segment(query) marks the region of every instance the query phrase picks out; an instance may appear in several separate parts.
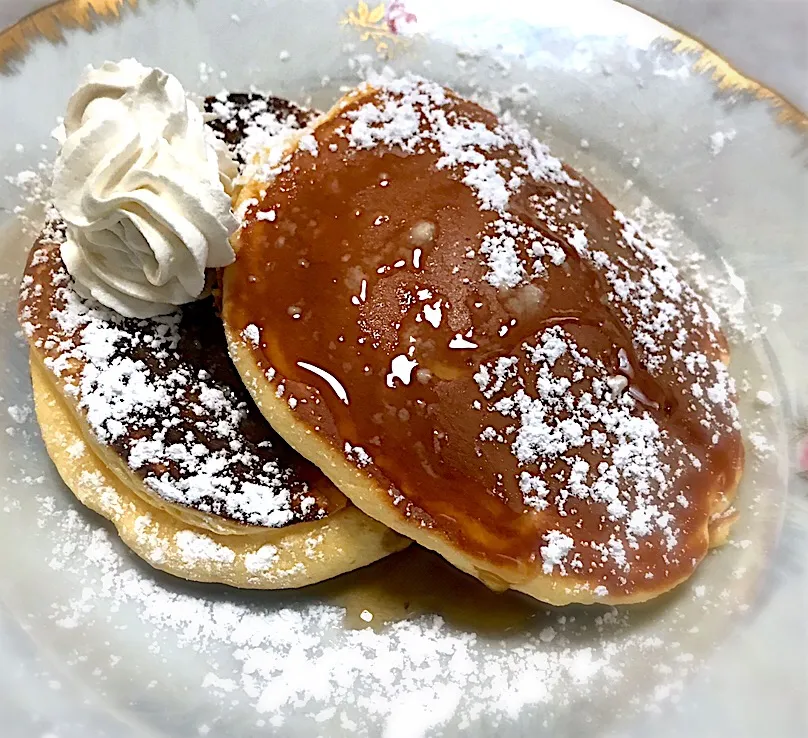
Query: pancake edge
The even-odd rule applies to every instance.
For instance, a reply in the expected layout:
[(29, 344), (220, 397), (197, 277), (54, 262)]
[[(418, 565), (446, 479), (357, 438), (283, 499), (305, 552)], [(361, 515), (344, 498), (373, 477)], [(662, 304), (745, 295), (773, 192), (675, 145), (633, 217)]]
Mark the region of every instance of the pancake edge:
[[(49, 372), (32, 351), (30, 363), (36, 413), (45, 447), (62, 480), (81, 503), (111, 522), (125, 545), (154, 568), (190, 581), (225, 584), (241, 589), (290, 589), (316, 583), (368, 565), (409, 545), (409, 541), (364, 515), (357, 507), (349, 506), (321, 520), (295, 524), (284, 528), (253, 528), (249, 535), (220, 535), (188, 523), (168, 509), (151, 505), (106, 466), (50, 378)], [(216, 552), (214, 557), (190, 557), (176, 541), (176, 535), (188, 532), (191, 539)], [(79, 456), (68, 452), (79, 441), (87, 445)], [(267, 568), (258, 568), (254, 562), (263, 560), (271, 560)]]

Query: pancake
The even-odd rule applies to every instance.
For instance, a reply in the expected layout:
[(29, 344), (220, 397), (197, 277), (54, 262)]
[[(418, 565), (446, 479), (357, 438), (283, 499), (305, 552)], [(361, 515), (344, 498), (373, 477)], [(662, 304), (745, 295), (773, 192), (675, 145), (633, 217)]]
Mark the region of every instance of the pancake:
[[(31, 367), (36, 412), (47, 450), (64, 482), (83, 504), (112, 522), (123, 542), (135, 553), (154, 567), (187, 580), (227, 584), (234, 587), (254, 589), (279, 589), (300, 587), (327, 579), (374, 562), (384, 554), (401, 547), (401, 540), (388, 530), (386, 535), (378, 524), (350, 505), (339, 512), (309, 523), (300, 523), (276, 529), (254, 527), (244, 535), (218, 535), (207, 530), (187, 525), (180, 517), (163, 508), (154, 507), (136, 494), (87, 447), (82, 429), (65, 401), (54, 387), (50, 373), (36, 360), (32, 360)], [(368, 543), (382, 540), (382, 545)]]
[(653, 598), (689, 578), (710, 547), (723, 541), (736, 514), (731, 505), (744, 463), (726, 343), (717, 317), (660, 251), (592, 185), (519, 127), (424, 79), (407, 77), (353, 90), (289, 148), (286, 157), (270, 156), (240, 195), (250, 206), (234, 240), (238, 259), (223, 272), (223, 317), (232, 358), (261, 411), (286, 441), (321, 468), (360, 509), (497, 589), (513, 588), (550, 603), (633, 603)]
[[(82, 501), (114, 522), (123, 540), (151, 563), (184, 578), (260, 588), (301, 586), (363, 566), (405, 546), (408, 542), (362, 514), (314, 466), (300, 457), (272, 430), (251, 401), (229, 359), (222, 328), (211, 297), (184, 306), (170, 314), (146, 320), (127, 319), (76, 292), (58, 251), (66, 233), (57, 211), (50, 210), (45, 228), (30, 254), (20, 293), (19, 317), (29, 344), (39, 418), (48, 449), (65, 481)], [(124, 512), (114, 515), (98, 501), (98, 493), (81, 485), (88, 467), (121, 497)], [(183, 531), (178, 540), (187, 542), (191, 534), (228, 552), (211, 561), (195, 560), (171, 542)], [(269, 558), (258, 577), (246, 563), (265, 544), (286, 552)], [(60, 447), (59, 437), (80, 439), (89, 450), (76, 461)], [(147, 549), (160, 551), (160, 562), (137, 541), (147, 515), (151, 521), (148, 534), (160, 540)], [(242, 140), (253, 120), (239, 116), (238, 140)], [(251, 109), (271, 114), (271, 102), (253, 103)]]

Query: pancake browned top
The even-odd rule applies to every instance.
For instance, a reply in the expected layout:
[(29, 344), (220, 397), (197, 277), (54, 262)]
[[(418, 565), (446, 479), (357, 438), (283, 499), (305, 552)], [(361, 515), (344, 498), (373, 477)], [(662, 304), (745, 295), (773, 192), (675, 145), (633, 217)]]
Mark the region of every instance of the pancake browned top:
[[(99, 442), (111, 447), (152, 492), (165, 500), (248, 525), (279, 527), (320, 518), (343, 508), (348, 502), (323, 475), (279, 438), (256, 409), (228, 357), (222, 326), (210, 298), (189, 304), (168, 315), (146, 320), (126, 319), (92, 300), (84, 300), (73, 288), (58, 251), (65, 229), (56, 212), (51, 211), (44, 231), (30, 255), (23, 280), (19, 308), (20, 319), (29, 342), (77, 406)], [(313, 114), (285, 102), (256, 95), (234, 95), (208, 100), (208, 108), (216, 107), (227, 143), (235, 147), (254, 131), (278, 133), (282, 124), (296, 128)]]
[(378, 518), (423, 542), (439, 540), (514, 584), (540, 575), (561, 576), (599, 595), (633, 598), (642, 592), (662, 591), (686, 577), (707, 551), (709, 518), (728, 508), (744, 460), (725, 345), (716, 317), (662, 253), (594, 187), (525, 132), (430, 82), (408, 77), (350, 95), (276, 171), (261, 202), (250, 209), (239, 236), (238, 260), (226, 273), (224, 318), (263, 371), (269, 372), (276, 395), (288, 401), (291, 414), (360, 471), (386, 503), (391, 516)]

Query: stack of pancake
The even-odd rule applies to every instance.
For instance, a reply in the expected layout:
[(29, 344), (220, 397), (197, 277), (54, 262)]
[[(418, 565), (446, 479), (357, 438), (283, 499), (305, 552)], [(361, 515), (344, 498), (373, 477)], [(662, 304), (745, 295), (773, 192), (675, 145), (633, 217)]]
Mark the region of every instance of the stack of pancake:
[[(590, 184), (519, 127), (429, 81), (410, 76), (362, 85), (317, 119), (286, 103), (244, 95), (210, 107), (219, 119), (210, 122), (249, 167), (234, 205), (242, 224), (233, 241), (237, 261), (221, 274), (221, 312), (210, 298), (152, 320), (129, 320), (78, 297), (59, 258), (60, 228), (56, 214), (30, 255), (19, 310), (29, 339), (37, 412), (49, 452), (67, 483), (84, 503), (113, 520), (123, 540), (153, 565), (187, 578), (264, 588), (300, 586), (362, 566), (416, 541), (496, 590), (512, 588), (553, 604), (639, 602), (667, 591), (691, 575), (710, 547), (723, 541), (735, 514), (731, 505), (742, 470), (743, 454), (726, 345), (715, 315), (662, 254)], [(273, 109), (295, 130), (254, 153), (230, 119), (233, 107)], [(121, 504), (103, 502), (110, 487)]]

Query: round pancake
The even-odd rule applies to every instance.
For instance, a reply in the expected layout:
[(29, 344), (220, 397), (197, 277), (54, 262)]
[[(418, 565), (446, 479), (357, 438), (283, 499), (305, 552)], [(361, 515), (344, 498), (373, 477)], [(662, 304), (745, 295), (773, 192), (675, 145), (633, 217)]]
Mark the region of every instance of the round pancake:
[(36, 413), (47, 450), (64, 482), (82, 503), (112, 522), (124, 543), (139, 556), (156, 568), (191, 581), (222, 583), (241, 588), (258, 589), (278, 589), (299, 587), (318, 582), (366, 565), (402, 547), (399, 537), (350, 505), (321, 520), (275, 529), (254, 528), (254, 532), (240, 536), (220, 535), (187, 525), (176, 515), (148, 504), (119, 479), (87, 446), (77, 421), (53, 385), (50, 374), (38, 360), (32, 359), (31, 368)]
[[(43, 233), (30, 254), (20, 293), (19, 318), (29, 341), (32, 365), (49, 374), (49, 387), (64, 403), (59, 409), (71, 415), (72, 428), (89, 448), (88, 458), (114, 477), (141, 523), (146, 510), (169, 538), (185, 528), (214, 535), (214, 543), (231, 536), (227, 549), (236, 553), (200, 570), (167, 545), (157, 547), (168, 557), (163, 568), (186, 578), (265, 588), (299, 586), (363, 566), (409, 543), (360, 513), (314, 466), (299, 456), (272, 430), (251, 401), (229, 359), (222, 327), (210, 297), (149, 320), (128, 320), (75, 292), (58, 251), (65, 235), (60, 215), (51, 209)], [(290, 118), (291, 104), (253, 94), (242, 100), (237, 94), (207, 102), (217, 108), (226, 143), (243, 148), (251, 137), (262, 143), (311, 116), (297, 108), (300, 119)], [(270, 562), (258, 579), (246, 576), (240, 557), (255, 552), (249, 547), (266, 542), (282, 542), (286, 555)], [(314, 539), (323, 558), (310, 572), (302, 560), (291, 579), (278, 574)], [(94, 500), (90, 491), (80, 490), (75, 473), (55, 458), (65, 480), (81, 499)], [(130, 516), (115, 521), (125, 541), (148, 560), (132, 533)], [(39, 413), (44, 423), (57, 421), (60, 413)], [(43, 435), (52, 436), (52, 429), (43, 426)]]
[(434, 84), (409, 76), (352, 91), (310, 131), (300, 135), (285, 157), (267, 157), (262, 177), (245, 186), (240, 199), (253, 203), (236, 238), (237, 260), (223, 272), (223, 317), (232, 358), (263, 414), (289, 443), (318, 466), (367, 514), (435, 551), (496, 589), (511, 587), (553, 604), (641, 602), (668, 590), (690, 576), (711, 545), (722, 541), (735, 515), (731, 505), (744, 463), (726, 345), (715, 315), (659, 250), (594, 187), (523, 130)]

